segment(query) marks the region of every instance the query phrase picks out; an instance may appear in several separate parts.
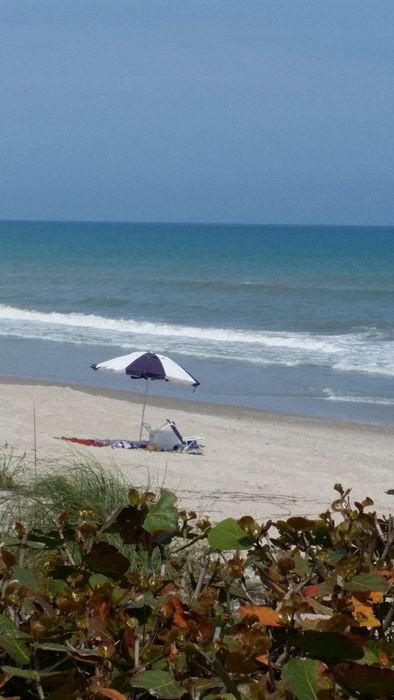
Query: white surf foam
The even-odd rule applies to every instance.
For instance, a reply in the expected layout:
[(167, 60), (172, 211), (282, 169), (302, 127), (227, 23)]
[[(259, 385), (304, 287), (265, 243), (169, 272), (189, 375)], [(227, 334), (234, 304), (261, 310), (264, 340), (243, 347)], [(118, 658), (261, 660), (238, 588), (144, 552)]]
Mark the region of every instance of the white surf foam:
[(394, 406), (394, 399), (382, 397), (377, 397), (361, 395), (342, 394), (332, 391), (328, 388), (324, 390), (326, 400), (339, 402), (373, 404), (377, 405)]
[(274, 365), (289, 366), (311, 365), (331, 367), (339, 371), (351, 371), (394, 376), (394, 342), (388, 340), (380, 333), (367, 331), (338, 335), (330, 335), (301, 332), (271, 331), (231, 328), (202, 327), (167, 323), (156, 323), (129, 318), (114, 319), (92, 314), (48, 312), (18, 308), (0, 304), (0, 335), (31, 339), (41, 339), (55, 342), (113, 346), (136, 350), (151, 347), (161, 352), (170, 351), (180, 354), (205, 358), (247, 362), (264, 366)]
[(18, 322), (23, 329), (22, 322), (50, 326), (66, 326), (76, 328), (82, 328), (97, 331), (110, 331), (123, 334), (130, 333), (144, 335), (204, 339), (211, 341), (244, 343), (246, 344), (255, 343), (272, 347), (283, 347), (294, 348), (301, 347), (307, 350), (328, 350), (332, 352), (340, 352), (340, 336), (315, 336), (304, 333), (270, 332), (235, 329), (230, 329), (207, 327), (198, 327), (161, 323), (155, 323), (123, 318), (115, 319), (94, 315), (88, 315), (77, 313), (66, 314), (55, 312), (44, 313), (34, 310), (18, 309), (10, 306), (0, 305), (0, 320)]

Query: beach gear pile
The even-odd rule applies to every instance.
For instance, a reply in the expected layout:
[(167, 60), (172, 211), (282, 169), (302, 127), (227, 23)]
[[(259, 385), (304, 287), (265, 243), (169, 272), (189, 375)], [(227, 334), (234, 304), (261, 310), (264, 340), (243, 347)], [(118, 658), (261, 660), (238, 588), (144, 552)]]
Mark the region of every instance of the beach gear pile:
[(183, 437), (173, 420), (167, 419), (165, 423), (157, 429), (153, 429), (149, 426), (145, 424), (149, 434), (149, 440), (143, 440), (111, 439), (87, 438), (70, 437), (62, 436), (60, 439), (87, 446), (98, 447), (105, 447), (129, 449), (145, 449), (149, 451), (187, 452), (196, 454), (202, 454), (203, 450), (203, 445), (200, 437)]

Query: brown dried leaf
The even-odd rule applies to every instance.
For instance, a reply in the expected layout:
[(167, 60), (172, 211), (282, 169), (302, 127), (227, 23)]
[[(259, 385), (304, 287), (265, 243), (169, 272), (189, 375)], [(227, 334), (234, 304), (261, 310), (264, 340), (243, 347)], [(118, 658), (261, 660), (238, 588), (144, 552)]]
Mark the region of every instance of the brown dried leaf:
[(277, 613), (272, 608), (265, 606), (254, 606), (250, 605), (248, 606), (241, 606), (239, 610), (242, 617), (251, 616), (257, 617), (258, 621), (262, 624), (268, 626), (274, 626), (279, 627), (284, 625)]

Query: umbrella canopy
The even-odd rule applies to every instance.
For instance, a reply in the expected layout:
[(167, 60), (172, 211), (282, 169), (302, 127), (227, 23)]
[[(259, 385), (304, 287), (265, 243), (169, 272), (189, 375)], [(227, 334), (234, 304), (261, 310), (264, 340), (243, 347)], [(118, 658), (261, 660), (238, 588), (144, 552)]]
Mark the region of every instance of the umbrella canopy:
[(124, 373), (134, 379), (140, 379), (163, 380), (195, 387), (199, 386), (199, 382), (182, 367), (168, 357), (154, 353), (148, 352), (143, 353), (135, 352), (96, 364), (91, 365), (92, 369)]
[[(100, 370), (112, 372), (123, 373), (132, 379), (161, 380), (167, 381), (196, 388), (201, 383), (196, 379), (183, 368), (171, 359), (165, 356), (150, 352), (136, 352), (91, 365), (94, 370)], [(146, 381), (141, 420), (140, 435), (141, 440), (148, 385), (148, 381)]]

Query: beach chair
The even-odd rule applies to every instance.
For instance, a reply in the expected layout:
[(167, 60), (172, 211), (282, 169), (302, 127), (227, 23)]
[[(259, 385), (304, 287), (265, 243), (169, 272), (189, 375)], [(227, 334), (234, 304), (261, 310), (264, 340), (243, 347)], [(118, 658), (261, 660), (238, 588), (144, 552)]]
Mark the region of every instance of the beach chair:
[(157, 429), (152, 429), (148, 424), (144, 424), (149, 434), (149, 442), (154, 445), (157, 449), (167, 451), (174, 451), (183, 453), (187, 452), (201, 454), (203, 453), (203, 444), (200, 442), (201, 438), (196, 436), (190, 437), (183, 437), (173, 420), (167, 419), (165, 423)]

